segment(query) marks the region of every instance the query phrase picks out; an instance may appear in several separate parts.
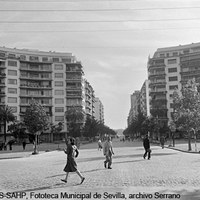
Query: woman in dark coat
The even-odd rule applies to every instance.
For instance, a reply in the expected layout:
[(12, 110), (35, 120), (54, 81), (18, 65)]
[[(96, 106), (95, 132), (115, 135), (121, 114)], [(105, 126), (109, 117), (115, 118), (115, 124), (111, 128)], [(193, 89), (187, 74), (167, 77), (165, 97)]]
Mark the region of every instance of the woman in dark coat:
[(81, 179), (81, 185), (85, 179), (77, 168), (77, 164), (76, 163), (75, 158), (78, 157), (79, 152), (75, 144), (75, 140), (74, 138), (70, 138), (68, 141), (67, 149), (64, 150), (64, 151), (67, 155), (67, 163), (64, 169), (64, 170), (66, 173), (66, 177), (67, 178), (63, 179), (60, 180), (66, 183), (67, 183), (67, 180), (69, 172), (76, 172), (79, 176)]

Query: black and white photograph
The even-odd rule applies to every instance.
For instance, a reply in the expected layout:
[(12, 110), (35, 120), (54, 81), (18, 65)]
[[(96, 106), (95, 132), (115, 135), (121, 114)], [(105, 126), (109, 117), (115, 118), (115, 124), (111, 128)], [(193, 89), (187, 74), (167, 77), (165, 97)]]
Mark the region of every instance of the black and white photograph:
[(94, 200), (132, 200), (140, 199), (157, 200), (200, 200), (200, 1), (196, 0), (0, 0), (0, 199), (40, 200), (47, 199)]

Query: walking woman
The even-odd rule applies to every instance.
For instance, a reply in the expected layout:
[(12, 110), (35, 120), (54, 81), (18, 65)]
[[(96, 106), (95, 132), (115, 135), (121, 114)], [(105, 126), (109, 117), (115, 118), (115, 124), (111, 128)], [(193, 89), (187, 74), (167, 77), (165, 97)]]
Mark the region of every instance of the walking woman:
[(82, 175), (78, 169), (77, 171), (77, 165), (75, 159), (77, 157), (78, 157), (79, 152), (75, 144), (75, 140), (74, 138), (70, 138), (68, 141), (67, 149), (64, 150), (64, 151), (67, 155), (67, 163), (64, 169), (65, 173), (66, 171), (66, 175), (65, 179), (62, 179), (60, 180), (66, 183), (67, 183), (67, 179), (68, 179), (69, 172), (76, 172), (81, 179), (81, 183), (79, 184), (82, 184), (83, 183), (85, 179)]

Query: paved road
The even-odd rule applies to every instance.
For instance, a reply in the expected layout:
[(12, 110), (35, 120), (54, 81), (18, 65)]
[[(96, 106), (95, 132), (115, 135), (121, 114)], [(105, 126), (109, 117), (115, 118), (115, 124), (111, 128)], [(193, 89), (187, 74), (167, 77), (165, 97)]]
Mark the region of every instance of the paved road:
[[(65, 177), (63, 170), (66, 160), (65, 154), (61, 151), (57, 151), (42, 153), (38, 155), (21, 158), (0, 160), (0, 191), (8, 192), (13, 191), (22, 191), (27, 192), (28, 198), (31, 192), (35, 192), (36, 196), (33, 196), (32, 199), (38, 199), (38, 193), (45, 193), (55, 195), (61, 195), (62, 192), (66, 192), (69, 194), (88, 194), (94, 195), (95, 191), (102, 195), (101, 199), (123, 199), (123, 193), (129, 200), (129, 194), (146, 195), (139, 199), (169, 199), (168, 196), (155, 196), (154, 193), (159, 192), (163, 194), (167, 194), (176, 193), (176, 199), (188, 200), (193, 199), (200, 199), (200, 192), (198, 191), (200, 187), (200, 155), (196, 154), (189, 154), (169, 149), (162, 149), (156, 145), (152, 147), (152, 160), (144, 160), (142, 156), (144, 151), (139, 144), (137, 147), (121, 147), (117, 148), (115, 144), (115, 153), (113, 160), (112, 170), (105, 169), (103, 165), (104, 158), (101, 151), (97, 151), (97, 149), (84, 149), (80, 150), (80, 155), (77, 161), (79, 168), (86, 178), (85, 183), (79, 186), (80, 178), (75, 174), (70, 174), (69, 179), (67, 184), (61, 182), (60, 179)], [(139, 196), (131, 195), (132, 199), (138, 199)], [(73, 197), (67, 199), (82, 199)], [(87, 199), (95, 199), (92, 196)], [(109, 192), (110, 196), (105, 192)], [(49, 199), (53, 199), (52, 195)]]

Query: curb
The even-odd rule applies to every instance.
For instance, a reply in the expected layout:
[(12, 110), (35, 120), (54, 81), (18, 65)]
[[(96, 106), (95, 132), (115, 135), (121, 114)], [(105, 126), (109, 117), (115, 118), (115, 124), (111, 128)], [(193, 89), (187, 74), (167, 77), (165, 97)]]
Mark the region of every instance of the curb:
[(200, 152), (190, 151), (183, 150), (175, 148), (165, 146), (165, 148), (166, 148), (178, 151), (186, 153), (199, 154), (200, 154)]

